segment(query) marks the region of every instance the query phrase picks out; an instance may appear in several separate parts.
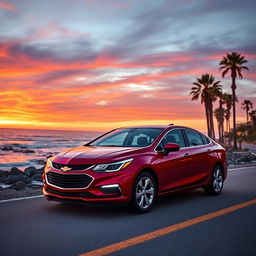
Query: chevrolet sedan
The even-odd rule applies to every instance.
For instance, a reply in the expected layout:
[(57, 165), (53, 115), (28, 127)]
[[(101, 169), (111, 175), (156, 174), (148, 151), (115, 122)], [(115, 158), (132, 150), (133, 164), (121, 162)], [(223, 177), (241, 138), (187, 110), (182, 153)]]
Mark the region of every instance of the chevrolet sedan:
[(218, 195), (222, 190), (224, 181), (227, 175), (226, 153), (224, 148), (210, 138), (198, 131), (188, 127), (170, 125), (168, 126), (148, 126), (128, 127), (115, 129), (82, 146), (61, 153), (48, 159), (42, 178), (44, 183), (43, 192), (48, 200), (68, 201), (101, 202), (121, 202), (128, 203), (137, 213), (146, 213), (151, 209), (157, 196), (182, 190), (202, 188), (210, 195)]

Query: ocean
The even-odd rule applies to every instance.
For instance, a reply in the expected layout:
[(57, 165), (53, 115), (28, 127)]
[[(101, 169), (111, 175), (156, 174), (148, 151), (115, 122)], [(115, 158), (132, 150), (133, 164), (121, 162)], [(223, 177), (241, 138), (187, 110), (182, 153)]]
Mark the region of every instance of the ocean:
[(5, 129), (0, 128), (0, 170), (9, 170), (13, 167), (16, 167), (23, 171), (26, 167), (33, 166), (37, 168), (41, 168), (44, 164), (46, 160), (47, 156), (56, 154), (67, 149), (77, 146), (82, 145), (96, 137), (101, 134), (98, 132), (67, 131), (47, 130), (18, 129)]

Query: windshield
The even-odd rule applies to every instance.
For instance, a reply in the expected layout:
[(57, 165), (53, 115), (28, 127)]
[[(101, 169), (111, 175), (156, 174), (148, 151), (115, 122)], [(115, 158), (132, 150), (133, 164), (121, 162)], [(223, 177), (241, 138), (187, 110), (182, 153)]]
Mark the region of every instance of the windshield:
[(118, 129), (106, 134), (99, 138), (88, 144), (86, 145), (93, 146), (102, 146), (131, 147), (143, 147), (151, 145), (154, 141), (159, 135), (163, 129), (157, 128), (128, 128), (126, 129)]

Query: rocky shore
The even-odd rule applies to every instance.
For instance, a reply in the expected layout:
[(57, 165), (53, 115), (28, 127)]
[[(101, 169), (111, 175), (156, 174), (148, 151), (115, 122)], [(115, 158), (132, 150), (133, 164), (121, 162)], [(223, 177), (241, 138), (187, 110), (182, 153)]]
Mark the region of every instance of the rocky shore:
[(26, 196), (37, 195), (41, 194), (42, 184), (42, 179), (41, 177), (43, 173), (44, 167), (37, 169), (36, 168), (31, 166), (25, 169), (24, 172), (20, 170), (16, 167), (12, 167), (10, 171), (6, 171), (0, 170), (0, 200)]
[[(32, 166), (25, 168), (24, 172), (16, 167), (12, 167), (10, 171), (6, 171), (0, 170), (0, 200), (30, 196), (42, 194), (42, 179), (41, 177), (43, 173), (44, 167), (40, 168), (36, 168)], [(233, 166), (252, 165), (256, 165), (256, 154), (249, 151), (243, 151), (237, 152), (227, 151), (227, 158), (228, 166), (233, 167)], [(41, 159), (41, 164), (44, 164)]]

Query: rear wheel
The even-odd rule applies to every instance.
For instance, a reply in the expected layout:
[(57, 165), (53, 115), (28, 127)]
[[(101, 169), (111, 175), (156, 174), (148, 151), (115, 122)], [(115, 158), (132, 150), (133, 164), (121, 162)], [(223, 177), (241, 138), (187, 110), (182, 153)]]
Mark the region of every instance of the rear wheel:
[(131, 205), (133, 210), (138, 213), (145, 213), (149, 211), (151, 209), (156, 197), (156, 185), (155, 181), (153, 177), (150, 173), (146, 172), (142, 172), (136, 179), (134, 184), (132, 198)]
[(211, 183), (207, 186), (205, 188), (206, 193), (210, 195), (216, 195), (220, 194), (223, 188), (224, 177), (223, 174), (221, 166), (217, 165), (213, 168), (213, 170), (211, 179)]

